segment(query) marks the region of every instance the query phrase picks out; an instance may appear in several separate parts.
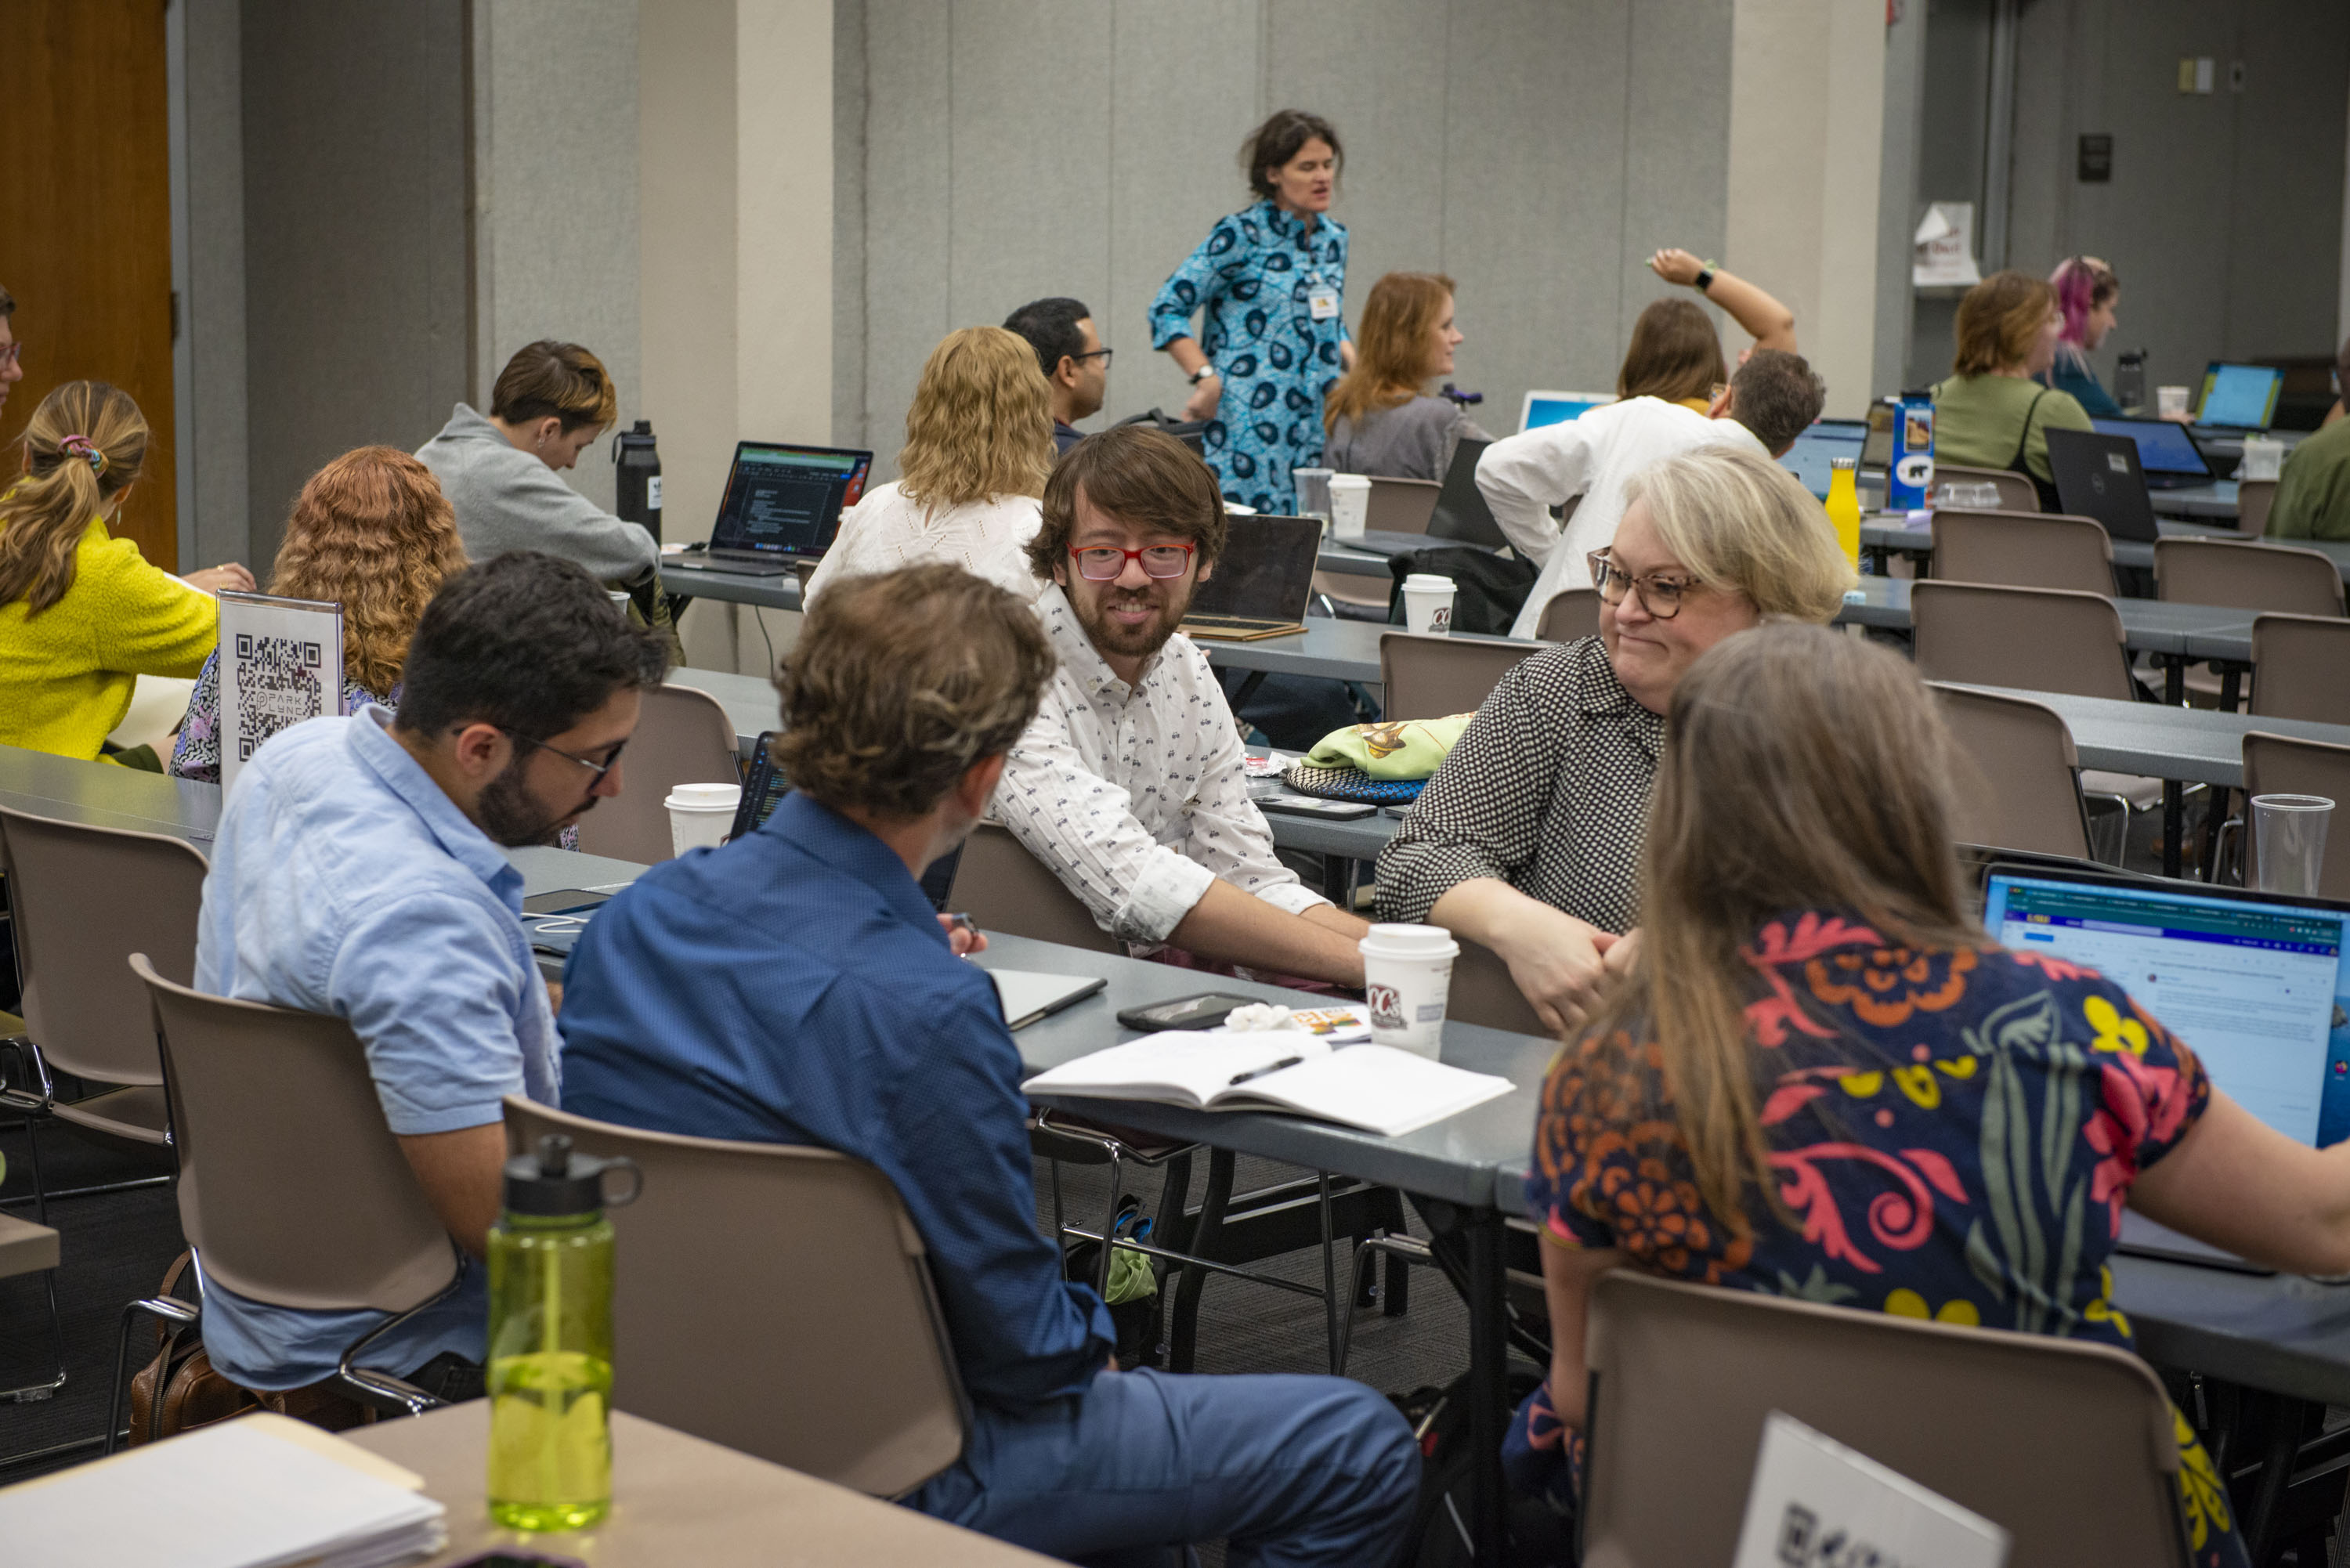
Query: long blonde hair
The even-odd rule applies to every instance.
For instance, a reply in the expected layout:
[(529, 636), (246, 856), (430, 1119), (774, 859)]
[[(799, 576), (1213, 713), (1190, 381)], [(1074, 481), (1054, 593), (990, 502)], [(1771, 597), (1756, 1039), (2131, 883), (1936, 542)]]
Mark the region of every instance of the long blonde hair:
[(931, 511), (1003, 495), (1040, 496), (1055, 456), (1050, 392), (1033, 348), (1019, 336), (995, 326), (955, 330), (938, 345), (925, 364), (906, 420), (907, 441), (899, 454), (900, 493)]
[(36, 614), (61, 600), (75, 582), (77, 548), (89, 523), (140, 476), (151, 434), (144, 416), (128, 394), (103, 381), (74, 381), (55, 388), (38, 405), (20, 441), (26, 455), (25, 474), (0, 494), (0, 606), (26, 598), (29, 614)]
[(1587, 1045), (1628, 1029), (1659, 1042), (1665, 1084), (1703, 1197), (1716, 1217), (1738, 1234), (1748, 1231), (1743, 1197), (1750, 1181), (1778, 1204), (1755, 1096), (1762, 1053), (1751, 1044), (1745, 1010), (1755, 983), (1747, 949), (1770, 916), (1791, 909), (1836, 909), (1857, 915), (1890, 944), (1929, 948), (1981, 944), (1984, 935), (1963, 909), (1947, 785), (1956, 752), (1937, 708), (1911, 666), (1897, 654), (1820, 627), (1777, 621), (1726, 639), (1700, 659), (1675, 687), (1643, 847), (1641, 938), (1630, 977), (1615, 990), (1580, 1037)]
[(1326, 400), (1325, 429), (1331, 432), (1341, 417), (1357, 421), (1375, 409), (1392, 408), (1411, 400), (1427, 378), (1435, 327), (1457, 291), (1453, 279), (1441, 274), (1403, 272), (1383, 275), (1374, 286), (1365, 305), (1355, 367), (1332, 388)]
[(400, 683), (408, 646), (426, 605), (445, 578), (467, 564), (451, 506), (432, 472), (408, 453), (388, 446), (356, 448), (328, 463), (307, 482), (294, 504), (268, 590), (276, 595), (340, 603), (344, 610), (346, 674), (372, 695), (386, 696)]

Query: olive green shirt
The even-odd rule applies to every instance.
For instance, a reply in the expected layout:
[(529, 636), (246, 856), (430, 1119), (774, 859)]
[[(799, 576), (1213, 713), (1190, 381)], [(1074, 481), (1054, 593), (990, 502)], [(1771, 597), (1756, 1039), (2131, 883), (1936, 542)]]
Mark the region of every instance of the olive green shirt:
[[(1954, 376), (1931, 389), (1936, 411), (1935, 456), (1938, 462), (1996, 470), (2019, 469), (2044, 483), (2053, 483), (2045, 434), (2048, 428), (2092, 431), (2091, 419), (2074, 398), (2031, 380), (2007, 376), (1985, 374), (1969, 377)], [(2020, 465), (2015, 461), (2020, 443), (2023, 454)]]
[(2301, 441), (2286, 457), (2265, 530), (2270, 537), (2350, 540), (2350, 418), (2345, 418)]

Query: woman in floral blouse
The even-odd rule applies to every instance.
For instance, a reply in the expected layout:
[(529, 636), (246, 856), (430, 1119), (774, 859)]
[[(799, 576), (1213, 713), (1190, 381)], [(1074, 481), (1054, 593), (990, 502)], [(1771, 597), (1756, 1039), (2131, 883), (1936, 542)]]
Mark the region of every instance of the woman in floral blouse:
[[(1729, 639), (1700, 660), (1676, 690), (1648, 825), (1643, 929), (1622, 983), (1556, 1062), (1545, 1085), (1526, 1196), (1540, 1231), (1555, 1350), (1549, 1380), (1521, 1411), (1511, 1455), (1521, 1484), (1557, 1485), (1574, 1471), (1585, 1397), (1584, 1330), (1589, 1282), (1609, 1266), (1877, 1312), (2135, 1346), (2107, 1271), (2126, 1204), (2178, 1231), (2279, 1268), (2315, 1273), (2350, 1271), (2350, 1143), (2314, 1151), (2267, 1127), (2211, 1084), (2192, 1051), (2099, 974), (2042, 953), (2001, 949), (1963, 911), (1942, 781), (1952, 775), (1950, 740), (1912, 670), (1891, 653), (1814, 628), (1779, 624)], [(2198, 1568), (2246, 1563), (2223, 1486), (2190, 1426), (2179, 1417), (2182, 1514)]]
[[(1283, 515), (1295, 510), (1292, 468), (1318, 464), (1325, 445), (1324, 397), (1355, 358), (1343, 315), (1347, 231), (1326, 216), (1344, 155), (1335, 128), (1318, 116), (1287, 109), (1274, 115), (1251, 136), (1243, 155), (1256, 204), (1218, 221), (1202, 244), (1170, 275), (1149, 307), (1153, 348), (1169, 352), (1192, 382), (1184, 417), (1206, 421), (1204, 454), (1227, 500)], [(1204, 316), (1198, 341), (1191, 336), (1193, 315)]]

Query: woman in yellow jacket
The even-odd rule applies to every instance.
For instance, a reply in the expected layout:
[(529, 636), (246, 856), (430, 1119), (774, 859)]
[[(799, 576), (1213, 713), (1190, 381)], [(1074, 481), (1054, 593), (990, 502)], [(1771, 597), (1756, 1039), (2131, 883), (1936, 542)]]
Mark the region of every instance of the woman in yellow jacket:
[(0, 498), (0, 743), (83, 759), (99, 759), (105, 738), (123, 720), (140, 673), (193, 678), (215, 645), (219, 607), (211, 594), (144, 561), (135, 542), (110, 538), (107, 525), (139, 476), (149, 442), (149, 425), (130, 397), (105, 382), (80, 381), (59, 386), (39, 404), (24, 436), (24, 474)]

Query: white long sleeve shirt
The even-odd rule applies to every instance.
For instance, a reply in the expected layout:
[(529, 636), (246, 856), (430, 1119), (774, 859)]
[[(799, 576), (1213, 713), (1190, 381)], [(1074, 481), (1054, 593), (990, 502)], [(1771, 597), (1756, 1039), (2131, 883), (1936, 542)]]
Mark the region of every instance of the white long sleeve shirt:
[[(1477, 483), (1496, 522), (1521, 556), (1541, 564), (1542, 571), (1510, 635), (1531, 639), (1548, 600), (1564, 589), (1592, 586), (1586, 556), (1611, 543), (1625, 508), (1624, 482), (1659, 459), (1712, 445), (1745, 445), (1762, 453), (1762, 442), (1735, 420), (1715, 420), (1656, 398), (1642, 397), (1593, 409), (1575, 420), (1539, 428), (1493, 441), (1479, 459)], [(1547, 510), (1579, 495), (1581, 502), (1562, 529)]]
[(803, 597), (808, 605), (833, 581), (856, 575), (887, 572), (932, 561), (949, 561), (1027, 600), (1034, 600), (1043, 585), (1032, 573), (1024, 552), (1041, 525), (1041, 503), (1026, 495), (996, 496), (933, 511), (905, 494), (895, 482), (875, 488), (842, 515), (837, 536), (810, 577)]
[(1045, 588), (1035, 606), (1059, 662), (1035, 718), (1009, 753), (993, 812), (1087, 907), (1102, 928), (1129, 943), (1162, 944), (1218, 877), (1294, 915), (1329, 901), (1304, 887), (1274, 854), (1270, 829), (1248, 793), (1241, 739), (1226, 700), (1202, 652), (1179, 632), (1151, 659), (1132, 688), (1120, 680), (1095, 649), (1058, 586)]

